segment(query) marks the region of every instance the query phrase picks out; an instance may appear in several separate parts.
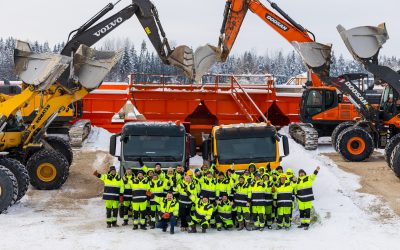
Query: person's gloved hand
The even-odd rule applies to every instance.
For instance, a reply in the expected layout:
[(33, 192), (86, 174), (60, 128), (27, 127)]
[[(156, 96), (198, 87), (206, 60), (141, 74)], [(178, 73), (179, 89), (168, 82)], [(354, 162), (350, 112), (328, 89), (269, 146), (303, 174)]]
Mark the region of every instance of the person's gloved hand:
[(122, 203), (124, 202), (124, 196), (122, 195), (120, 195), (119, 199), (121, 204)]
[(99, 174), (97, 170), (96, 169), (93, 173), (93, 175), (97, 177)]
[(152, 196), (152, 192), (150, 191), (146, 191), (146, 196), (151, 197)]
[(164, 213), (162, 216), (163, 219), (169, 219), (170, 217), (170, 213)]

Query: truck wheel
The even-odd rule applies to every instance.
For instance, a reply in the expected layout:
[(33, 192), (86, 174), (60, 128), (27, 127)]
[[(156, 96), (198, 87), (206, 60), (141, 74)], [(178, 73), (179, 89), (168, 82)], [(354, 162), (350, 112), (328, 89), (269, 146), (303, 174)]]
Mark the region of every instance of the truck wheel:
[(331, 138), (332, 147), (336, 150), (334, 151), (338, 151), (336, 147), (337, 142), (337, 138), (340, 133), (345, 129), (354, 125), (354, 122), (350, 121), (346, 121), (346, 122), (341, 123), (336, 126), (332, 133)]
[(337, 139), (337, 148), (342, 157), (349, 161), (356, 162), (362, 161), (370, 157), (374, 150), (374, 142), (370, 134), (364, 129), (360, 127), (348, 127), (340, 133)]
[(5, 211), (17, 200), (18, 194), (18, 184), (16, 179), (12, 172), (7, 168), (4, 166), (0, 166), (0, 214)]
[(25, 194), (27, 192), (29, 185), (29, 177), (28, 172), (24, 165), (23, 165), (17, 160), (11, 158), (7, 158), (3, 157), (5, 158), (0, 158), (0, 165), (4, 166), (5, 167), (11, 171), (15, 177), (17, 181), (18, 187), (18, 196), (16, 201), (20, 200)]
[(67, 172), (69, 171), (69, 167), (68, 162), (62, 154), (57, 151), (53, 150), (46, 149), (42, 149), (37, 152), (33, 154), (30, 158), (27, 163), (27, 168), (29, 173), (31, 185), (40, 190), (53, 190), (58, 189), (65, 183), (67, 176), (68, 178)]
[(47, 136), (45, 139), (46, 142), (49, 143), (52, 148), (57, 151), (64, 155), (64, 156), (67, 160), (70, 166), (72, 164), (73, 158), (73, 152), (70, 143), (66, 140), (60, 137), (56, 136)]
[(390, 158), (395, 147), (399, 144), (400, 144), (400, 134), (396, 134), (398, 135), (393, 136), (389, 141), (385, 148), (385, 154), (384, 152), (385, 159), (389, 167), (392, 168), (391, 162)]

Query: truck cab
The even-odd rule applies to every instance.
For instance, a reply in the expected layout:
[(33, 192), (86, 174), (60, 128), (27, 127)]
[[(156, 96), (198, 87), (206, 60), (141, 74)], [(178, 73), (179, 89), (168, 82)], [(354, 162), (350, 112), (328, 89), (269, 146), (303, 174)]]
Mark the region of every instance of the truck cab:
[[(179, 165), (184, 166), (187, 170), (189, 167), (189, 158), (196, 155), (196, 146), (194, 138), (187, 132), (185, 126), (179, 123), (167, 122), (131, 122), (124, 125), (120, 134), (113, 135), (110, 139), (110, 154), (119, 158), (121, 169), (125, 169), (130, 168), (134, 170), (140, 170), (144, 165), (150, 168), (154, 168), (156, 163), (160, 163), (164, 171), (170, 167), (175, 168)], [(120, 143), (117, 145), (117, 138), (119, 138)], [(117, 146), (119, 149), (117, 152)]]
[(218, 171), (225, 172), (233, 167), (234, 171), (242, 171), (248, 168), (249, 163), (254, 163), (257, 168), (266, 167), (269, 163), (272, 170), (279, 166), (282, 158), (280, 153), (279, 142), (282, 138), (284, 152), (284, 156), (289, 155), (288, 137), (278, 134), (275, 127), (266, 123), (251, 123), (249, 124), (242, 124), (214, 126), (208, 139), (203, 142), (203, 160), (215, 164)]

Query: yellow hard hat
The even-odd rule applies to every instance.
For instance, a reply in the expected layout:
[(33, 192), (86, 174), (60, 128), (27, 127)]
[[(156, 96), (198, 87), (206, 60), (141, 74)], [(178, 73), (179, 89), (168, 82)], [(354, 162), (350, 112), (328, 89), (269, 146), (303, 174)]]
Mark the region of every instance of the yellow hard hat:
[(285, 178), (286, 180), (287, 176), (285, 174), (281, 174), (280, 173), (279, 178)]
[(286, 171), (286, 175), (294, 175), (294, 173), (292, 169), (290, 168), (289, 167)]
[(193, 176), (193, 171), (192, 170), (188, 170), (186, 173), (186, 175), (191, 176)]

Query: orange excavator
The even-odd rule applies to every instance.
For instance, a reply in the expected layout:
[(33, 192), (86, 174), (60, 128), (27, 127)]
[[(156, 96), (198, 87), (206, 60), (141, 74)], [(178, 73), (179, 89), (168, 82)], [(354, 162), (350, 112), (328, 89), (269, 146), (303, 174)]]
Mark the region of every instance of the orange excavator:
[[(341, 124), (347, 121), (346, 126), (342, 126), (338, 128), (336, 134), (340, 132), (345, 128), (353, 124), (352, 119), (360, 116), (352, 103), (345, 97), (337, 93), (337, 89), (329, 84), (325, 83), (321, 80), (321, 71), (324, 76), (329, 76), (330, 65), (331, 61), (331, 46), (319, 46), (315, 41), (315, 35), (294, 20), (283, 10), (275, 3), (267, 0), (270, 5), (278, 14), (273, 11), (263, 4), (258, 0), (227, 0), (225, 7), (223, 21), (217, 47), (210, 45), (200, 47), (196, 50), (194, 58), (196, 81), (201, 81), (202, 75), (206, 73), (213, 64), (217, 62), (225, 62), (235, 42), (246, 14), (250, 10), (262, 19), (268, 25), (282, 36), (293, 45), (296, 43), (309, 44), (309, 50), (314, 52), (317, 50), (320, 55), (316, 57), (314, 53), (310, 53), (308, 63), (310, 63), (307, 84), (308, 88), (303, 92), (302, 101), (300, 105), (300, 119), (302, 123), (292, 123), (289, 128), (290, 134), (295, 141), (301, 144), (308, 150), (313, 150), (317, 148), (319, 136), (331, 136), (334, 130)], [(363, 86), (368, 75), (358, 73), (359, 79), (352, 79)], [(319, 75), (314, 74), (314, 70), (318, 71)], [(379, 99), (372, 95), (372, 99)]]

